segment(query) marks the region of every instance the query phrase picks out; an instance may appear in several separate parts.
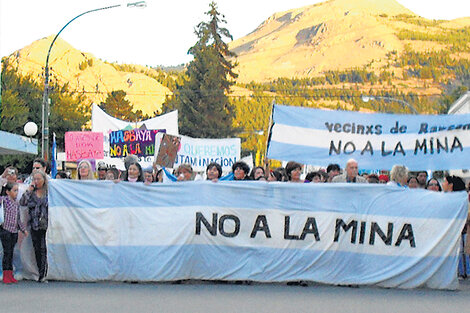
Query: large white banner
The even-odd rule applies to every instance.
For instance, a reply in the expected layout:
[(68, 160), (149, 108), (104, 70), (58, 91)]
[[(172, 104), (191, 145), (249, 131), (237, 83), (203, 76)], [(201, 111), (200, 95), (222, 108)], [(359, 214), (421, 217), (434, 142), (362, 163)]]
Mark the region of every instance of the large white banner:
[(269, 158), (287, 161), (294, 160), (305, 164), (326, 166), (331, 163), (345, 164), (349, 158), (357, 159), (360, 168), (371, 170), (380, 169), (389, 170), (396, 164), (402, 164), (413, 170), (432, 170), (465, 169), (469, 168), (470, 150), (470, 114), (448, 115), (409, 115), (366, 113), (343, 111), (322, 110), (300, 107), (275, 105), (273, 115), (273, 126), (268, 151)]
[[(117, 119), (108, 115), (100, 108), (95, 104), (92, 105), (92, 132), (102, 132), (104, 135), (104, 158), (102, 161), (109, 165), (117, 167), (119, 169), (124, 170), (124, 164), (122, 158), (110, 157), (110, 143), (109, 136), (110, 132), (119, 130), (140, 128), (144, 125), (146, 130), (154, 130), (165, 129), (167, 134), (178, 135), (178, 112), (174, 111), (148, 120), (137, 122), (129, 122)], [(143, 168), (150, 167), (152, 166), (154, 157), (150, 156), (140, 158), (139, 162)]]
[(212, 162), (215, 162), (221, 165), (224, 172), (231, 171), (232, 165), (240, 160), (241, 146), (241, 142), (240, 138), (216, 139), (203, 139), (193, 138), (186, 136), (181, 136), (181, 144), (180, 149), (178, 152), (174, 167), (178, 167), (181, 164), (186, 163), (191, 165), (195, 171), (205, 171), (208, 164)]
[(188, 182), (146, 185), (141, 183), (55, 180), (50, 183), (50, 224), (47, 237), (50, 279), (81, 281), (111, 280), (162, 281), (186, 279), (241, 280), (272, 282), (305, 280), (333, 284), (376, 285), (386, 287), (411, 288), (424, 286), (432, 288), (453, 289), (458, 288), (457, 269), (460, 234), (467, 216), (468, 197), (466, 193), (441, 193), (424, 190), (411, 190), (393, 186), (358, 184), (299, 184), (252, 182)]

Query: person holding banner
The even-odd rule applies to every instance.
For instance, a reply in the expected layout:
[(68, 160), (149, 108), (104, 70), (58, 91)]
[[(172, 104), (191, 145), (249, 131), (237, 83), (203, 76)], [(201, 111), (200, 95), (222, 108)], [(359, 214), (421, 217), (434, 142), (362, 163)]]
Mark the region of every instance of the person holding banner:
[(438, 180), (434, 178), (431, 178), (426, 184), (425, 189), (435, 191), (442, 191), (442, 188)]
[(340, 174), (341, 173), (341, 169), (339, 165), (337, 164), (329, 164), (327, 167), (326, 171), (328, 175), (328, 177), (327, 182), (331, 182), (333, 178)]
[(414, 189), (419, 188), (419, 183), (417, 177), (413, 176), (410, 176), (408, 179), (407, 184), (410, 189)]
[(346, 164), (345, 173), (335, 176), (332, 180), (333, 183), (339, 183), (343, 182), (350, 183), (367, 183), (367, 180), (363, 177), (358, 175), (358, 163), (357, 161), (353, 159), (349, 159)]
[(258, 180), (262, 175), (264, 178), (265, 174), (265, 171), (263, 167), (259, 166), (256, 166), (251, 172), (250, 176), (252, 180)]
[(29, 223), (31, 227), (31, 237), (35, 254), (39, 275), (38, 282), (46, 282), (47, 270), (47, 258), (46, 235), (48, 224), (48, 183), (47, 175), (43, 172), (36, 169), (33, 173), (33, 181), (29, 188), (22, 197), (19, 204), (28, 208), (30, 218)]
[(176, 173), (177, 181), (190, 181), (194, 180), (194, 176), (195, 177), (193, 169), (191, 165), (185, 163), (178, 166), (175, 175)]
[(78, 164), (77, 169), (78, 167), (77, 175), (77, 179), (80, 180), (93, 180), (94, 178), (93, 172), (92, 170), (92, 166), (89, 160), (81, 160)]
[(400, 187), (407, 187), (408, 175), (409, 173), (408, 168), (402, 165), (394, 165), (390, 173), (390, 181), (386, 184), (389, 185), (394, 185)]
[(451, 192), (462, 191), (466, 190), (464, 181), (463, 181), (461, 177), (452, 175), (446, 175), (442, 183), (442, 188), (444, 192)]
[(119, 182), (120, 172), (117, 168), (113, 167), (111, 167), (107, 169), (106, 176), (106, 180), (111, 180), (115, 182)]
[(242, 161), (238, 161), (232, 165), (232, 171), (234, 175), (234, 179), (232, 180), (250, 180), (250, 178), (248, 175), (250, 171), (250, 169), (248, 165), (244, 162)]
[(285, 181), (284, 178), (284, 169), (280, 168), (278, 168), (274, 170), (270, 170), (270, 172), (267, 180), (269, 181), (267, 182), (273, 182), (277, 181), (282, 182), (280, 181)]
[(143, 171), (141, 165), (137, 162), (133, 162), (129, 164), (126, 177), (125, 177), (124, 181), (133, 182), (144, 182), (144, 178)]
[(207, 167), (206, 170), (206, 174), (207, 180), (210, 180), (214, 182), (217, 182), (222, 175), (222, 169), (221, 165), (215, 162), (211, 162)]
[(289, 182), (300, 183), (304, 182), (300, 179), (302, 168), (302, 164), (299, 163), (294, 161), (289, 161), (286, 165), (286, 173)]
[(144, 179), (144, 183), (148, 185), (152, 184), (154, 182), (153, 169), (154, 168), (150, 167), (143, 170)]

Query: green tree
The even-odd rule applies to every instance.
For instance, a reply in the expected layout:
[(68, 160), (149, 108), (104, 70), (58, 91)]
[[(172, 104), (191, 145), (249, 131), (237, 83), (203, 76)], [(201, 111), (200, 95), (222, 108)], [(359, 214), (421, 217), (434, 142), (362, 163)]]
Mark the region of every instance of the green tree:
[(148, 116), (143, 114), (141, 110), (134, 111), (134, 107), (126, 98), (126, 91), (121, 90), (109, 92), (106, 101), (101, 103), (99, 106), (102, 109), (108, 114), (114, 117), (122, 120), (131, 121), (138, 121), (143, 120), (149, 118)]
[[(22, 76), (17, 72), (15, 67), (9, 61), (7, 57), (2, 60), (2, 103), (0, 115), (0, 127), (2, 130), (18, 134), (22, 134), (24, 125), (27, 121), (34, 121), (41, 129), (42, 117), (42, 105), (43, 85), (36, 82), (29, 76)], [(84, 96), (71, 93), (68, 89), (67, 85), (60, 87), (57, 85), (53, 85), (50, 92), (51, 103), (51, 107), (49, 119), (50, 133), (52, 138), (52, 133), (56, 133), (58, 147), (62, 150), (64, 146), (64, 136), (66, 131), (76, 131), (81, 129), (90, 117), (89, 106), (84, 100)], [(14, 155), (16, 156), (6, 156), (0, 157), (0, 165), (14, 165), (22, 172), (30, 172), (29, 165), (35, 156)], [(41, 131), (34, 138), (41, 139)]]
[(218, 12), (216, 2), (211, 2), (209, 11), (205, 13), (209, 18), (209, 22), (200, 22), (194, 31), (199, 39), (195, 45), (189, 49), (188, 53), (193, 55), (194, 59), (189, 64), (187, 68), (187, 76), (182, 85), (178, 85), (173, 97), (168, 100), (164, 105), (165, 112), (175, 109), (179, 110), (179, 130), (181, 134), (196, 137), (212, 138), (233, 136), (237, 131), (233, 126), (233, 121), (235, 114), (234, 108), (227, 96), (230, 88), (234, 83), (233, 79), (238, 76), (232, 70), (237, 65), (228, 59), (236, 55), (228, 50), (228, 46), (222, 39), (226, 38), (233, 39), (230, 32), (219, 25), (226, 22), (223, 15)]

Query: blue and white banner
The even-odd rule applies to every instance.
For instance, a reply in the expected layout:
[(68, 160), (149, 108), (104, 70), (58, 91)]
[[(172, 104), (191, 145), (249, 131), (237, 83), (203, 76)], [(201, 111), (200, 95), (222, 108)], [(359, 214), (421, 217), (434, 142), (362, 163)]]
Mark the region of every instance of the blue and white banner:
[(362, 113), (347, 111), (334, 111), (288, 106), (275, 105), (273, 115), (273, 126), (268, 149), (268, 158), (287, 161), (294, 160), (305, 164), (325, 166), (331, 163), (345, 164), (347, 160), (353, 158), (357, 160), (360, 168), (369, 170), (380, 169), (390, 170), (395, 164), (401, 164), (406, 166), (411, 170), (431, 170), (466, 169), (470, 167), (470, 114), (448, 115), (406, 115)]
[(322, 184), (297, 184), (254, 182), (188, 182), (146, 185), (142, 183), (56, 180), (50, 182), (50, 223), (47, 238), (50, 279), (81, 281), (113, 280), (118, 281), (167, 281), (185, 279), (230, 280), (250, 280), (264, 282), (275, 282), (304, 280), (332, 284), (353, 284), (405, 288), (424, 286), (431, 288), (454, 289), (458, 287), (457, 269), (460, 234), (466, 219), (468, 202), (466, 193), (442, 193), (380, 185)]

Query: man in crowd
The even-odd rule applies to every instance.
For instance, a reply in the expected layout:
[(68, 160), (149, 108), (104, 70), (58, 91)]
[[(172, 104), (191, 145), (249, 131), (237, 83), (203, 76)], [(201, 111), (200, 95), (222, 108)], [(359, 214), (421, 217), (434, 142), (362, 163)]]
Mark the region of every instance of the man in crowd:
[(425, 171), (419, 171), (417, 175), (417, 179), (419, 184), (419, 188), (425, 188), (428, 176), (428, 173)]
[(347, 182), (348, 183), (367, 183), (367, 181), (365, 178), (358, 175), (358, 164), (356, 160), (352, 159), (350, 159), (346, 164), (345, 172), (343, 174), (335, 176), (332, 180), (333, 183)]
[(331, 182), (334, 177), (340, 174), (340, 166), (337, 164), (329, 164), (327, 168), (327, 172), (328, 176), (327, 182)]

